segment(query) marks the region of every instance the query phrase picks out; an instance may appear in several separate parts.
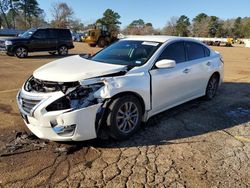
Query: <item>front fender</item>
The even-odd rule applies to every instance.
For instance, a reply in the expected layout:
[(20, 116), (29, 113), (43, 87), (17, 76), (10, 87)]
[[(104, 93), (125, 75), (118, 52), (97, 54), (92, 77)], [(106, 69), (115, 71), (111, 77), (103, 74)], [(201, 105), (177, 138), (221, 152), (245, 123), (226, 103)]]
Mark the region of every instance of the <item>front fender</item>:
[(149, 74), (142, 73), (138, 73), (136, 74), (126, 75), (122, 76), (109, 78), (105, 78), (103, 81), (105, 85), (101, 88), (94, 94), (95, 98), (104, 99), (108, 99), (120, 93), (128, 92), (132, 92), (137, 94), (138, 95), (143, 99), (145, 106), (145, 110), (150, 110), (151, 107), (150, 102), (150, 78)]

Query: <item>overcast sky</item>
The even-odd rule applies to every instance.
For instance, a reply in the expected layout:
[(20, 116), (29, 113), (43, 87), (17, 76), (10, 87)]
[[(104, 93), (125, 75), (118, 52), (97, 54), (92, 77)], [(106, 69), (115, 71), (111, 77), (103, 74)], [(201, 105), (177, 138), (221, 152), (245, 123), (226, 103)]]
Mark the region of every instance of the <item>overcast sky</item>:
[(51, 8), (53, 3), (60, 2), (65, 2), (74, 9), (75, 17), (81, 19), (84, 24), (90, 24), (94, 22), (99, 18), (102, 17), (103, 12), (108, 8), (110, 8), (119, 13), (121, 17), (122, 27), (126, 26), (134, 20), (140, 18), (147, 22), (151, 22), (155, 28), (159, 28), (164, 27), (169, 19), (174, 16), (179, 16), (185, 14), (191, 19), (201, 12), (203, 12), (209, 15), (214, 15), (224, 19), (230, 18), (250, 16), (250, 0), (87, 0), (89, 1), (83, 0), (38, 0), (40, 7), (45, 10), (46, 16), (46, 20), (51, 21)]

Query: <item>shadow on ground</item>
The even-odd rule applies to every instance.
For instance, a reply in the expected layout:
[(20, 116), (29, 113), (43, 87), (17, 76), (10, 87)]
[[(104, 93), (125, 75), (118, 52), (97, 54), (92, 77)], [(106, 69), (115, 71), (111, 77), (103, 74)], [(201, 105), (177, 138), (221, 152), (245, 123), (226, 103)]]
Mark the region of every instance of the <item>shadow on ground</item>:
[[(133, 136), (129, 140), (121, 141), (116, 141), (111, 139), (105, 140), (100, 140), (98, 139), (90, 141), (80, 142), (65, 143), (71, 147), (70, 153), (72, 153), (86, 147), (91, 146), (105, 148), (115, 148), (130, 147), (169, 144), (176, 144), (175, 140), (197, 136), (216, 131), (226, 129), (246, 123), (250, 121), (250, 83), (224, 83), (218, 92), (217, 96), (211, 101), (207, 101), (201, 98), (189, 102), (161, 113), (153, 117)], [(203, 142), (200, 140), (196, 142)]]

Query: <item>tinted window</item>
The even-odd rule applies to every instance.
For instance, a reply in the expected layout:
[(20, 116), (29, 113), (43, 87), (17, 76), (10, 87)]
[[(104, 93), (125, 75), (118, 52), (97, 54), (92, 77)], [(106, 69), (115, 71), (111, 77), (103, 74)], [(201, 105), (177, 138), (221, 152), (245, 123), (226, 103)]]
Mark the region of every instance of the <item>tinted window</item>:
[(52, 39), (57, 38), (57, 35), (56, 30), (50, 29), (46, 31), (48, 31), (48, 38)]
[(47, 30), (39, 30), (32, 36), (38, 39), (46, 39), (48, 36)]
[(177, 62), (175, 63), (180, 63), (185, 61), (185, 54), (184, 43), (182, 42), (177, 42), (172, 44), (171, 44), (168, 46), (167, 47), (162, 53), (158, 59), (158, 61), (163, 59), (167, 59), (174, 60)]
[(65, 29), (62, 29), (57, 31), (59, 36), (59, 38), (64, 39), (71, 39), (72, 37), (72, 36), (69, 30)]
[(186, 46), (188, 55), (188, 59), (191, 60), (199, 59), (205, 57), (203, 45), (193, 42), (186, 42)]
[(204, 45), (205, 55), (206, 57), (210, 56), (210, 50), (206, 47)]

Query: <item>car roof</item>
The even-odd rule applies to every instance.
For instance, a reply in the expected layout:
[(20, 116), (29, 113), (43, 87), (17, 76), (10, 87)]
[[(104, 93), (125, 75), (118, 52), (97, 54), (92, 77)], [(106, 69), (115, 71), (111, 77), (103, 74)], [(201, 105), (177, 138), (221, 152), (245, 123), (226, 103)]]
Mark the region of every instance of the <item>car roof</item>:
[(169, 36), (163, 35), (143, 35), (145, 36), (139, 35), (141, 36), (137, 35), (129, 35), (127, 36), (123, 36), (125, 37), (121, 39), (124, 40), (131, 40), (144, 41), (155, 42), (164, 43), (170, 40), (180, 40), (191, 41), (201, 43), (200, 41), (190, 38), (186, 37)]

